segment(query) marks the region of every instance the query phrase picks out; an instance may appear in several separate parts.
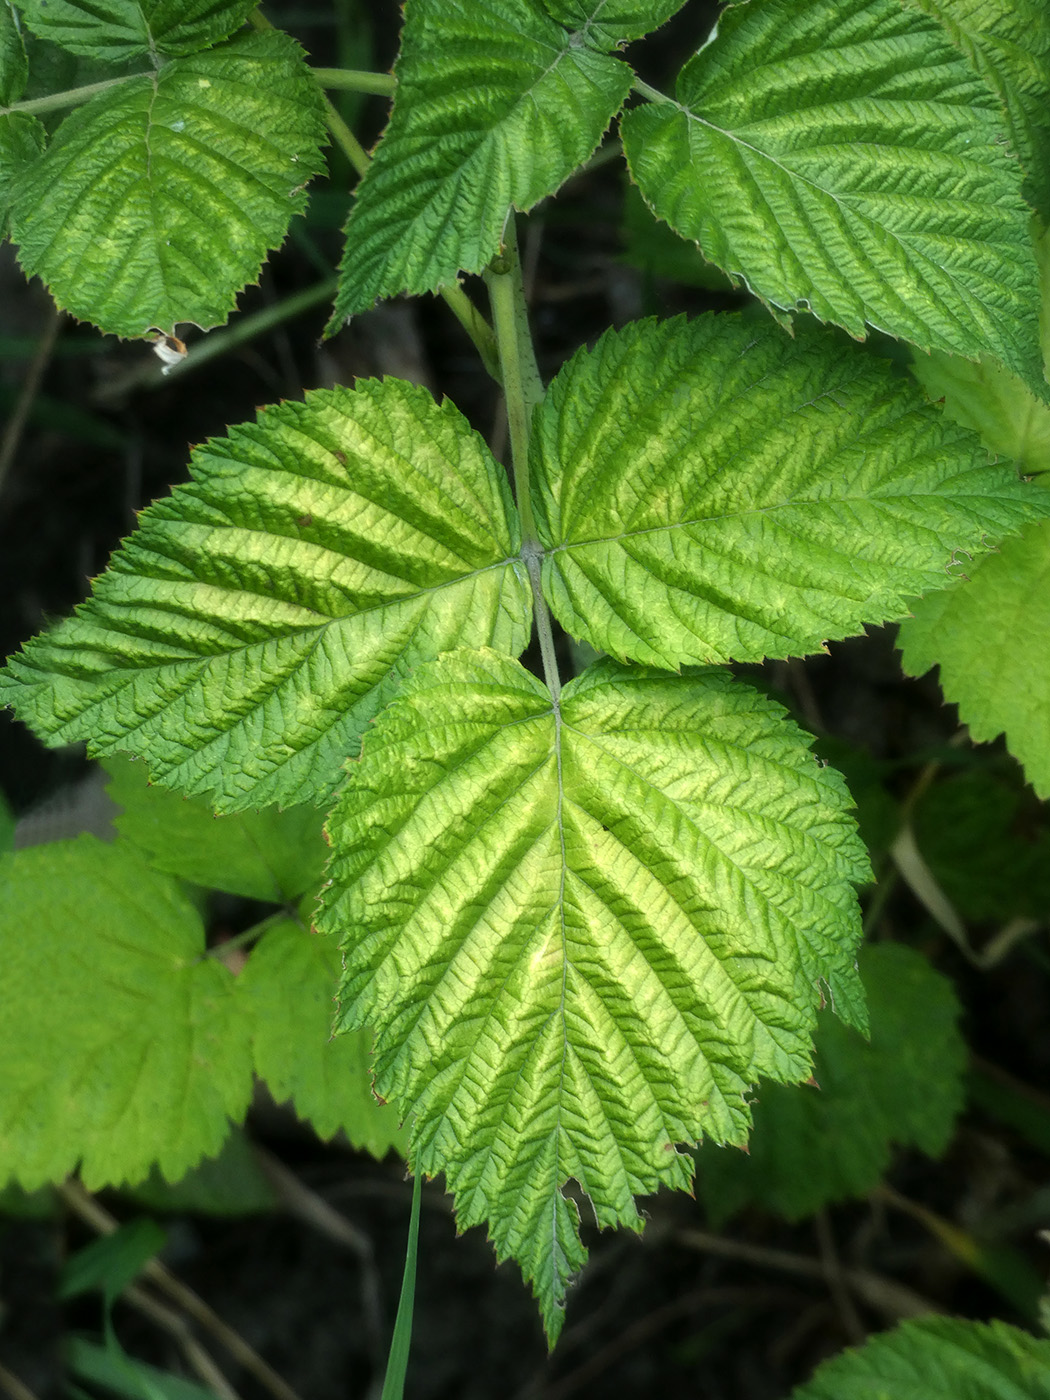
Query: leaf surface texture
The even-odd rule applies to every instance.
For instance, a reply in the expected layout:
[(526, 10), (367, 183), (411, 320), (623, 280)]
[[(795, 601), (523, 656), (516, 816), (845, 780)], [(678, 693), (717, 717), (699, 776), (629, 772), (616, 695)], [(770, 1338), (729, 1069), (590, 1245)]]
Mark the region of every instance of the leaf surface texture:
[(0, 1172), (29, 1189), (66, 1177), (78, 1164), (87, 1189), (143, 1179), (155, 1162), (168, 1180), (176, 1180), (205, 1156), (219, 1151), (231, 1118), (241, 1118), (252, 1094), (248, 1034), (234, 1001), (234, 981), (225, 967), (204, 955), (204, 930), (198, 914), (172, 878), (151, 870), (134, 850), (84, 837), (20, 851), (0, 864), (0, 948), (4, 970), (5, 1013), (0, 1024)]
[(250, 0), (19, 0), (19, 6), (32, 32), (80, 56), (119, 63), (135, 57), (186, 54), (203, 49), (228, 37), (241, 25), (255, 7)]
[(319, 151), (324, 135), (322, 98), (297, 44), (282, 33), (241, 35), (214, 50), (170, 61), (158, 71), (101, 93), (63, 121), (46, 153), (19, 181), (12, 216), (12, 235), (25, 273), (42, 277), (61, 307), (113, 334), (138, 337), (153, 328), (171, 332), (179, 322), (192, 322), (206, 329), (226, 320), (243, 285), (255, 279), (268, 252), (282, 243), (292, 216), (306, 207), (305, 185), (324, 168)]
[(427, 657), (465, 643), (520, 652), (527, 641), (531, 609), (514, 510), (504, 474), (451, 403), (438, 407), (426, 391), (391, 379), (310, 394), (305, 402), (273, 406), (192, 454), (193, 480), (150, 508), (75, 616), (28, 644), (0, 675), (0, 697), (52, 744), (84, 739), (94, 754), (127, 751), (145, 758), (153, 780), (208, 799), (221, 812), (278, 803), (323, 803), (339, 781), (341, 764), (358, 751), (361, 731), (395, 687), (398, 675)]
[(408, 8), (396, 72), (398, 87), (390, 122), (360, 187), (346, 227), (346, 244), (332, 326), (384, 296), (430, 291), (454, 281), (460, 271), (479, 273), (497, 252), (510, 209), (526, 210), (551, 193), (592, 153), (629, 91), (634, 75), (624, 63), (599, 49), (605, 30), (584, 22), (605, 10), (604, 0), (589, 0), (573, 7), (581, 27), (570, 31), (555, 21), (538, 0), (417, 0)]
[(864, 626), (905, 615), (910, 595), (950, 584), (957, 551), (979, 552), (1048, 510), (1048, 499), (1001, 466), (991, 466), (975, 437), (950, 424), (884, 362), (809, 332), (793, 340), (776, 327), (725, 315), (659, 323), (638, 322), (579, 353), (561, 370), (535, 415), (532, 499), (542, 542), (544, 591), (558, 620), (570, 633), (618, 657), (667, 666), (807, 654)]
[(514, 1256), (535, 1289), (551, 1337), (560, 1329), (566, 1283), (585, 1258), (564, 1186), (573, 1178), (590, 1199), (600, 1225), (642, 1225), (633, 1197), (666, 1184), (688, 1188), (693, 1163), (675, 1147), (701, 1137), (741, 1143), (748, 1128), (747, 1088), (759, 1076), (788, 1081), (806, 1078), (821, 982), (842, 1006), (864, 1015), (853, 959), (860, 928), (852, 883), (866, 878), (867, 865), (838, 775), (820, 766), (779, 707), (717, 670), (677, 677), (600, 662), (564, 690), (559, 710), (544, 686), (515, 662), (492, 653), (456, 652), (414, 672), (370, 732), (327, 826), (333, 851), (318, 927), (344, 940), (343, 1025), (376, 1030), (376, 1090), (411, 1117), (413, 1169), (447, 1176), (462, 1227), (486, 1220), (499, 1257)]
[(1042, 398), (1049, 396), (1038, 349), (1036, 274), (1028, 239), (1019, 165), (1007, 145), (1000, 103), (935, 20), (896, 0), (752, 0), (724, 11), (715, 37), (682, 69), (675, 101), (652, 102), (628, 112), (621, 126), (631, 172), (654, 211), (778, 312), (804, 308), (862, 338), (867, 324), (927, 349), (938, 348), (974, 357), (983, 350), (1020, 374)]
[(822, 1364), (810, 1381), (792, 1391), (791, 1400), (898, 1400), (913, 1396), (925, 1400), (1050, 1400), (1050, 1342), (998, 1321), (985, 1324), (943, 1317), (924, 1317), (870, 1338), (863, 1347), (843, 1353)]

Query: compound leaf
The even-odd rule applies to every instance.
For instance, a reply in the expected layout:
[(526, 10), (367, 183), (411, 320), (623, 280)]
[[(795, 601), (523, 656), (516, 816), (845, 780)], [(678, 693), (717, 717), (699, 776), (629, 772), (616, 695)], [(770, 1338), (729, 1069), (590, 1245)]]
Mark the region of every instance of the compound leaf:
[(802, 655), (870, 624), (902, 616), (912, 595), (951, 583), (956, 552), (988, 549), (990, 536), (1017, 530), (1025, 520), (1050, 514), (1050, 496), (1024, 485), (1005, 467), (991, 466), (974, 436), (950, 424), (884, 362), (813, 332), (792, 339), (774, 325), (724, 315), (660, 323), (639, 321), (579, 353), (561, 370), (535, 415), (532, 500), (542, 543), (544, 591), (566, 630), (617, 656), (660, 665)]
[(252, 0), (17, 0), (30, 31), (78, 55), (118, 63), (140, 56), (185, 55), (208, 47), (233, 34), (255, 7)]
[(918, 677), (937, 665), (940, 669), (940, 682), (946, 698), (957, 706), (975, 741), (991, 741), (1003, 732), (1011, 752), (1024, 766), (1028, 780), (1041, 797), (1050, 799), (1050, 647), (1050, 521), (1029, 528), (1021, 539), (1004, 541), (1000, 552), (965, 565), (968, 578), (959, 588), (913, 602), (913, 617), (902, 625), (899, 639), (905, 672)]
[(604, 9), (603, 0), (578, 4), (580, 28), (571, 32), (551, 18), (538, 0), (417, 0), (408, 7), (397, 69), (398, 88), (390, 123), (360, 186), (346, 228), (346, 246), (331, 326), (371, 306), (377, 297), (429, 291), (455, 280), (459, 271), (480, 272), (498, 250), (509, 210), (526, 210), (551, 193), (592, 153), (629, 90), (634, 76), (627, 65), (594, 47), (603, 33), (586, 22)]
[(371, 1090), (371, 1032), (359, 1029), (333, 1038), (340, 960), (336, 941), (288, 919), (266, 932), (239, 977), (237, 989), (251, 1032), (255, 1069), (277, 1101), (290, 1100), (299, 1117), (310, 1122), (324, 1140), (342, 1129), (352, 1144), (381, 1159), (392, 1148), (403, 1154), (408, 1144), (394, 1109), (379, 1102)]
[(998, 1321), (986, 1324), (941, 1317), (925, 1317), (904, 1323), (893, 1331), (871, 1337), (862, 1348), (845, 1352), (821, 1364), (810, 1381), (792, 1391), (791, 1400), (899, 1400), (907, 1396), (921, 1396), (925, 1400), (1050, 1400), (1050, 1342)]
[(715, 37), (684, 67), (676, 97), (634, 109), (623, 118), (623, 140), (631, 171), (655, 213), (774, 308), (786, 313), (802, 307), (862, 338), (867, 324), (927, 349), (937, 348), (975, 358), (984, 350), (1021, 375), (1036, 394), (1049, 398), (1038, 349), (1036, 276), (1018, 163), (1007, 146), (998, 100), (935, 20), (894, 0), (752, 0), (724, 11)]
[(826, 1012), (821, 1013), (815, 1037), (815, 1086), (760, 1085), (747, 1156), (706, 1147), (698, 1156), (698, 1185), (711, 1216), (719, 1223), (750, 1201), (756, 1201), (792, 1220), (800, 1218), (837, 1199), (866, 1193), (877, 1185), (889, 1162), (891, 1144), (917, 1147), (935, 1158), (945, 1150), (962, 1104), (966, 1048), (957, 1028), (959, 1009), (952, 987), (922, 956), (903, 946), (887, 944), (861, 949), (859, 965), (868, 1000), (870, 1041)]
[(216, 817), (208, 804), (148, 785), (144, 766), (112, 755), (104, 765), (111, 778), (106, 790), (122, 811), (114, 823), (119, 833), (142, 851), (153, 867), (203, 887), (276, 903), (290, 902), (319, 884), (327, 851), (322, 838), (322, 817), (314, 806), (301, 806), (279, 811), (274, 808)]
[(412, 1115), (412, 1169), (447, 1176), (462, 1227), (486, 1220), (499, 1257), (515, 1256), (538, 1296), (550, 1337), (560, 1329), (566, 1281), (586, 1257), (563, 1186), (572, 1177), (590, 1200), (600, 1225), (642, 1225), (633, 1198), (665, 1184), (688, 1187), (693, 1162), (675, 1146), (701, 1137), (741, 1143), (748, 1127), (747, 1087), (759, 1076), (794, 1082), (807, 1076), (820, 983), (860, 1022), (864, 1012), (853, 960), (860, 927), (852, 886), (869, 872), (839, 775), (819, 765), (780, 707), (717, 669), (678, 677), (599, 662), (566, 688), (557, 707), (545, 687), (509, 657), (459, 651), (415, 671), (374, 725), (327, 826), (333, 850), (319, 924), (344, 943), (343, 1026), (374, 1026), (376, 1090)]
[(272, 32), (240, 36), (216, 49), (171, 61), (159, 70), (103, 92), (63, 121), (45, 155), (20, 177), (13, 200), (12, 231), (26, 275), (40, 275), (61, 307), (113, 334), (138, 337), (153, 328), (172, 332), (179, 321), (207, 328), (226, 320), (243, 285), (256, 278), (268, 251), (282, 243), (292, 216), (305, 208), (304, 186), (324, 167), (319, 153), (324, 131), (322, 97), (297, 45), (286, 35)]
[(221, 812), (278, 803), (322, 803), (334, 790), (366, 724), (409, 667), (448, 648), (469, 643), (520, 651), (527, 641), (531, 609), (515, 513), (503, 471), (450, 402), (438, 407), (425, 390), (391, 379), (310, 393), (304, 403), (284, 402), (194, 451), (191, 482), (148, 509), (76, 615), (30, 643), (0, 674), (0, 702), (10, 703), (39, 736), (57, 745), (83, 738), (94, 755), (128, 751), (145, 758), (153, 780), (208, 799)]
[(29, 1189), (66, 1177), (78, 1164), (88, 1189), (144, 1179), (153, 1163), (171, 1181), (220, 1148), (231, 1118), (241, 1118), (252, 1094), (248, 1035), (237, 1010), (232, 976), (217, 961), (204, 957), (204, 931), (198, 915), (173, 879), (150, 869), (134, 849), (84, 836), (74, 841), (29, 848), (7, 859), (0, 873), (0, 952), (4, 969), (5, 1012), (0, 1024), (0, 1173)]
[(1004, 111), (1011, 143), (1027, 175), (1026, 192), (1045, 219), (1050, 213), (1050, 13), (1042, 0), (913, 0), (919, 7), (940, 20), (950, 38), (998, 96)]

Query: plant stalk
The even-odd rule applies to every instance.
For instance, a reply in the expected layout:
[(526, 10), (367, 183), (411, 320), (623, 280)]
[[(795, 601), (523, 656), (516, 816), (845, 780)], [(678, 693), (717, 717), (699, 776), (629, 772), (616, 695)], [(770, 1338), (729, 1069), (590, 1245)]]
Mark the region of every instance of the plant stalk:
[(489, 291), (507, 410), (515, 493), (523, 532), (522, 554), (532, 590), (537, 638), (539, 643), (545, 681), (557, 706), (561, 689), (550, 613), (542, 591), (541, 568), (543, 555), (532, 507), (529, 448), (532, 413), (544, 394), (530, 333), (513, 215), (508, 223), (501, 255), (494, 259), (484, 275)]
[(124, 84), (136, 78), (154, 75), (147, 73), (135, 73), (112, 78), (92, 84), (37, 98), (17, 102), (5, 107), (0, 107), (0, 117), (15, 113), (34, 114), (43, 113), (84, 104), (96, 95), (113, 87)]
[(393, 75), (373, 72), (332, 68), (313, 68), (313, 72), (319, 84), (325, 89), (348, 91), (383, 96), (392, 96), (396, 89), (396, 80)]

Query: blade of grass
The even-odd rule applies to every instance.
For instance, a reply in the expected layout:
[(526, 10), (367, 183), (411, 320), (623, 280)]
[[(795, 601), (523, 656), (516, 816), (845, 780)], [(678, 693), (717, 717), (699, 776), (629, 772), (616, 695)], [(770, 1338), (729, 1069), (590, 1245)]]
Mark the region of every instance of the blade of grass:
[(411, 1340), (421, 1196), (421, 1173), (417, 1172), (414, 1181), (404, 1275), (381, 1400), (402, 1400)]

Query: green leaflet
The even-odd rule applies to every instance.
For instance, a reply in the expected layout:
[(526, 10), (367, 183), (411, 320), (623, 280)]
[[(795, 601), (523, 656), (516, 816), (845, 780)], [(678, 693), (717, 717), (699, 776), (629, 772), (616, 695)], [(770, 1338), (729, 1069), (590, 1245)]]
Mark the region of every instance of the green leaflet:
[(876, 1186), (889, 1163), (891, 1144), (917, 1147), (933, 1157), (945, 1151), (964, 1098), (963, 1081), (967, 1051), (957, 1027), (959, 1008), (950, 982), (931, 968), (925, 957), (902, 945), (884, 944), (861, 949), (859, 963), (870, 1015), (870, 1040), (823, 1011), (815, 1036), (814, 1085), (764, 1085), (759, 1088), (747, 1156), (705, 1145), (697, 1160), (697, 1184), (711, 1216), (718, 1224), (754, 1200), (791, 1219), (798, 1219), (844, 1197), (864, 1194)]
[(998, 1321), (988, 1325), (943, 1317), (924, 1317), (870, 1338), (861, 1349), (847, 1351), (820, 1365), (812, 1379), (792, 1392), (791, 1400), (898, 1400), (913, 1396), (928, 1400), (1050, 1400), (1050, 1342)]
[(934, 20), (894, 0), (752, 0), (724, 11), (715, 37), (682, 69), (676, 98), (637, 108), (625, 115), (621, 129), (631, 172), (654, 211), (776, 310), (806, 309), (862, 338), (867, 324), (919, 345), (977, 357), (983, 350), (1017, 372), (1038, 396), (1050, 398), (1038, 352), (1036, 282), (1017, 162), (1004, 144), (998, 100)]
[(1050, 471), (1050, 408), (1035, 398), (1014, 373), (988, 361), (977, 363), (934, 351), (930, 356), (917, 356), (909, 368), (932, 401), (944, 400), (946, 414), (951, 420), (977, 432), (988, 449), (1011, 460), (1022, 473), (1029, 475)]
[(608, 49), (622, 46), (627, 41), (639, 38), (656, 29), (683, 7), (685, 0), (600, 0), (541, 0), (543, 7), (558, 23), (582, 36), (583, 42)]
[(38, 160), (45, 148), (46, 134), (44, 127), (34, 116), (19, 112), (0, 115), (0, 236), (6, 234), (12, 196), (20, 173)]
[(19, 100), (24, 92), (28, 75), (28, 69), (24, 44), (20, 30), (19, 17), (9, 0), (0, 0), (0, 107), (9, 105)]
[(5, 1012), (0, 1022), (0, 1173), (29, 1189), (67, 1176), (78, 1164), (88, 1189), (144, 1178), (154, 1163), (172, 1181), (222, 1145), (230, 1117), (241, 1118), (251, 1097), (251, 1073), (247, 1032), (235, 1004), (233, 978), (218, 962), (204, 957), (204, 931), (196, 912), (172, 879), (150, 870), (134, 850), (85, 837), (17, 852), (0, 868), (0, 961), (4, 969)]
[(183, 55), (205, 48), (230, 36), (255, 8), (253, 0), (17, 0), (29, 28), (41, 38), (51, 40), (71, 52), (88, 58), (119, 62), (138, 56)]
[(914, 4), (939, 19), (952, 40), (1001, 100), (1012, 144), (1026, 174), (1026, 192), (1045, 219), (1050, 213), (1050, 14), (1043, 0), (910, 0)]
[(675, 1149), (702, 1136), (740, 1144), (748, 1127), (747, 1089), (761, 1075), (786, 1082), (806, 1078), (820, 982), (840, 1006), (864, 1016), (853, 960), (860, 925), (851, 883), (869, 875), (840, 777), (819, 765), (781, 708), (717, 669), (679, 677), (600, 662), (566, 688), (558, 711), (545, 687), (514, 661), (492, 653), (457, 652), (414, 672), (370, 732), (327, 826), (333, 850), (319, 927), (344, 941), (343, 1027), (374, 1026), (376, 1090), (412, 1116), (412, 1170), (446, 1174), (463, 1227), (486, 1220), (499, 1257), (514, 1256), (534, 1286), (552, 1340), (560, 1330), (566, 1282), (586, 1258), (562, 1186), (573, 1177), (591, 1199), (599, 1224), (641, 1226), (633, 1198), (667, 1184), (688, 1188), (692, 1160)]
[(327, 391), (261, 411), (257, 423), (240, 425), (193, 452), (193, 480), (150, 508), (75, 616), (35, 640), (0, 673), (0, 696), (42, 737), (57, 744), (84, 738), (95, 755), (127, 750), (145, 758), (153, 780), (209, 799), (217, 811), (327, 800), (340, 779), (342, 762), (357, 751), (362, 730), (393, 691), (398, 676), (421, 660), (458, 645), (487, 645), (518, 653), (526, 644), (531, 611), (516, 515), (503, 472), (451, 403), (438, 407), (425, 391), (394, 379)]
[(269, 930), (252, 952), (237, 981), (237, 997), (251, 1032), (255, 1070), (277, 1101), (290, 1100), (299, 1118), (310, 1121), (320, 1137), (328, 1139), (341, 1129), (352, 1144), (381, 1159), (392, 1148), (404, 1155), (408, 1143), (394, 1109), (377, 1101), (371, 1089), (371, 1034), (367, 1029), (332, 1037), (340, 964), (336, 942), (289, 919)]
[[(630, 90), (633, 73), (624, 63), (594, 48), (604, 31), (571, 33), (550, 18), (538, 0), (415, 0), (408, 6), (396, 72), (398, 88), (390, 123), (362, 182), (346, 227), (346, 246), (330, 330), (382, 297), (404, 292), (425, 292), (454, 281), (460, 271), (479, 272), (497, 252), (510, 208), (525, 210), (556, 190), (593, 151)], [(605, 8), (604, 0), (589, 0), (575, 9), (594, 16)]]
[(659, 665), (801, 655), (871, 624), (904, 615), (910, 595), (947, 586), (959, 550), (975, 554), (1031, 518), (1050, 514), (1050, 497), (1026, 487), (1005, 467), (990, 466), (975, 437), (951, 425), (884, 362), (813, 332), (792, 339), (773, 325), (724, 315), (639, 323), (605, 335), (593, 351), (580, 351), (559, 373), (534, 417), (532, 499), (542, 543), (544, 591), (561, 625), (603, 651)]
[(297, 44), (282, 33), (241, 35), (219, 48), (168, 62), (154, 75), (137, 78), (99, 95), (64, 120), (45, 155), (18, 181), (11, 224), (23, 270), (44, 279), (61, 307), (111, 333), (133, 337), (188, 321), (206, 328), (225, 321), (242, 286), (256, 278), (266, 254), (282, 242), (292, 216), (306, 207), (305, 185), (324, 168), (319, 153), (324, 131), (322, 99)]
[(1024, 766), (1028, 780), (1041, 797), (1050, 799), (1050, 645), (1050, 521), (1031, 527), (1021, 539), (1005, 541), (999, 553), (964, 565), (968, 579), (960, 588), (914, 602), (913, 617), (901, 626), (900, 641), (904, 670), (915, 677), (939, 665), (941, 685), (947, 699), (958, 705), (961, 718), (976, 741), (989, 741), (1004, 733), (1010, 750)]
[(273, 808), (217, 818), (208, 804), (148, 785), (144, 766), (113, 755), (104, 766), (111, 777), (106, 791), (123, 812), (113, 822), (122, 837), (139, 848), (153, 867), (200, 886), (280, 904), (293, 900), (319, 885), (327, 852), (322, 839), (322, 817), (313, 805), (279, 811)]

